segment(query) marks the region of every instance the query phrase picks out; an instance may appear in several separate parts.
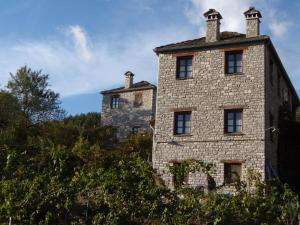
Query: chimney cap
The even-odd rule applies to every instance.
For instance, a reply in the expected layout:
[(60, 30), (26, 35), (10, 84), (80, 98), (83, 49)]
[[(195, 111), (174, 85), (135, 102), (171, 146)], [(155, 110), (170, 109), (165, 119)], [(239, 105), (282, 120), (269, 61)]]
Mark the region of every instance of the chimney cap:
[(244, 14), (246, 17), (247, 18), (253, 18), (253, 16), (254, 14), (256, 18), (262, 18), (260, 11), (255, 9), (255, 7), (251, 6), (248, 10), (244, 12)]
[(222, 19), (222, 17), (220, 13), (214, 9), (209, 9), (208, 11), (203, 14), (208, 20)]
[(126, 71), (128, 72), (124, 72), (126, 73), (123, 75), (128, 76), (134, 77), (133, 76), (135, 75), (130, 71)]

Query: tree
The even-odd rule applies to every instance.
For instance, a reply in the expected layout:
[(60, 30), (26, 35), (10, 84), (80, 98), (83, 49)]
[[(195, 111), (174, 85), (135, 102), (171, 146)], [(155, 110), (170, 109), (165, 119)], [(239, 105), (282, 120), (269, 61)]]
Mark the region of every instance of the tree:
[(14, 126), (18, 123), (21, 122), (22, 113), (21, 112), (20, 105), (18, 104), (18, 100), (12, 95), (9, 93), (4, 91), (0, 91), (0, 129), (6, 129)]
[(66, 123), (71, 123), (79, 128), (84, 129), (99, 128), (101, 125), (101, 114), (96, 112), (90, 112), (86, 114), (83, 114), (72, 116), (65, 117), (63, 121)]
[(8, 83), (7, 87), (10, 93), (15, 97), (16, 97), (23, 113), (24, 113), (27, 127), (31, 125), (55, 119), (61, 119), (64, 115), (64, 111), (60, 107), (59, 94), (55, 92), (48, 88), (49, 86), (48, 82), (49, 76), (41, 73), (43, 71), (33, 71), (25, 65), (18, 70), (17, 70), (16, 74), (11, 74), (11, 79)]

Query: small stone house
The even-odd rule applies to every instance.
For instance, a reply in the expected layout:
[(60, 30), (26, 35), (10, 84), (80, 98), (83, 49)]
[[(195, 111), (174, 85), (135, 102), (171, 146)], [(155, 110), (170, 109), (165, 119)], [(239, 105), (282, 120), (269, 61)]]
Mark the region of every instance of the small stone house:
[[(260, 26), (261, 12), (252, 7), (244, 13), (246, 26), (246, 34), (225, 31), (220, 33), (220, 23), (222, 16), (218, 11), (211, 9), (204, 14), (206, 21), (206, 36), (196, 39), (158, 47), (154, 49), (159, 59), (159, 68), (153, 154), (153, 166), (171, 189), (174, 185), (174, 179), (168, 168), (169, 164), (180, 164), (183, 160), (194, 159), (214, 163), (216, 171), (214, 177), (218, 186), (230, 187), (235, 180), (245, 178), (248, 168), (261, 174), (263, 180), (277, 175), (277, 144), (279, 108), (284, 104), (288, 105), (293, 116), (299, 103), (297, 94), (269, 36), (260, 34)], [(189, 185), (207, 187), (206, 178), (201, 174), (191, 173), (186, 175), (185, 180)]]
[(137, 83), (133, 83), (134, 74), (129, 71), (125, 73), (125, 85), (126, 86), (110, 90), (102, 91), (101, 94), (103, 95), (102, 106), (101, 121), (101, 125), (105, 126), (107, 125), (111, 125), (117, 128), (118, 130), (117, 134), (119, 139), (123, 139), (132, 134), (151, 132), (150, 122), (154, 119), (155, 112), (156, 96), (156, 86), (145, 81), (142, 81)]

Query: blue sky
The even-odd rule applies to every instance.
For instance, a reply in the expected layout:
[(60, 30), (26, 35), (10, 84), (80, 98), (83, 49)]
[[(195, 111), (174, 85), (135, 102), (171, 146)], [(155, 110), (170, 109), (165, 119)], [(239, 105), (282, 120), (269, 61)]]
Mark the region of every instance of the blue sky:
[(202, 14), (210, 8), (214, 8), (221, 12), (223, 18), (221, 26), (221, 30), (245, 32), (245, 20), (242, 13), (250, 6), (254, 6), (262, 12), (262, 34), (270, 35), (298, 93), (300, 93), (300, 13), (300, 2), (295, 0), (146, 0), (9, 0), (11, 1), (0, 1), (0, 88), (4, 87), (9, 77), (10, 72), (14, 73), (20, 66), (27, 65), (33, 69), (42, 69), (44, 73), (50, 74), (51, 88), (60, 93), (63, 107), (71, 114), (77, 114), (83, 112), (100, 111), (101, 98), (98, 92), (123, 85), (123, 73), (129, 70), (135, 73), (135, 81), (146, 80), (156, 84), (157, 74), (157, 59), (152, 49), (161, 45), (199, 37), (203, 35), (205, 30), (205, 24)]

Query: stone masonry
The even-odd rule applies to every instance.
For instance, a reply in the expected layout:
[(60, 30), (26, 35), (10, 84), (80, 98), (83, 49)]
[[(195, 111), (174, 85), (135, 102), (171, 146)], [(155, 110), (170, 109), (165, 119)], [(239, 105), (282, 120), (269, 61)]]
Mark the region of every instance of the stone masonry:
[[(278, 124), (278, 110), (283, 101), (289, 101), (292, 111), (299, 104), (299, 100), (293, 87), (268, 36), (260, 36), (258, 28), (260, 12), (250, 7), (251, 12), (259, 13), (249, 23), (246, 11), (247, 25), (247, 32), (251, 33), (251, 37), (241, 34), (230, 32), (223, 32), (216, 35), (221, 37), (213, 42), (204, 38), (159, 47), (154, 50), (159, 57), (159, 70), (154, 140), (153, 157), (153, 165), (169, 187), (173, 187), (173, 177), (168, 170), (167, 166), (171, 163), (191, 159), (203, 160), (214, 163), (216, 167), (215, 179), (218, 185), (224, 184), (224, 162), (239, 162), (242, 166), (241, 180), (245, 179), (248, 168), (261, 174), (263, 179), (269, 178), (271, 171), (276, 174), (277, 168), (277, 149), (276, 128)], [(242, 132), (230, 134), (224, 132), (224, 113), (225, 109), (242, 109)], [(179, 111), (191, 111), (191, 134), (174, 135), (174, 114)], [(225, 73), (225, 55), (227, 51), (242, 51), (242, 73), (230, 75)], [(177, 61), (180, 56), (192, 56), (193, 76), (187, 79), (176, 79)], [(206, 181), (202, 174), (189, 174), (188, 183), (192, 186), (207, 186)], [(270, 113), (274, 117), (273, 128), (270, 127)], [(270, 75), (270, 59), (273, 59), (273, 71)], [(270, 142), (270, 129), (274, 132), (274, 139)], [(214, 22), (218, 24), (221, 17), (219, 14)], [(214, 33), (211, 29), (208, 24), (207, 33)], [(277, 79), (282, 80), (278, 89)], [(210, 11), (204, 14), (207, 20)], [(270, 76), (274, 77), (272, 86)], [(287, 95), (286, 99), (281, 95)], [(279, 89), (281, 94), (276, 93)]]
[[(111, 125), (118, 129), (118, 138), (123, 139), (132, 133), (134, 128), (138, 129), (139, 133), (151, 132), (150, 121), (154, 119), (155, 111), (156, 90), (156, 86), (155, 86), (145, 81), (133, 84), (133, 75), (130, 71), (125, 74), (125, 86), (120, 88), (110, 90), (101, 92), (103, 96), (102, 107), (101, 122), (102, 126)], [(118, 107), (113, 109), (112, 105), (112, 98), (118, 98)], [(135, 99), (138, 94), (141, 101), (139, 105), (135, 105)]]

